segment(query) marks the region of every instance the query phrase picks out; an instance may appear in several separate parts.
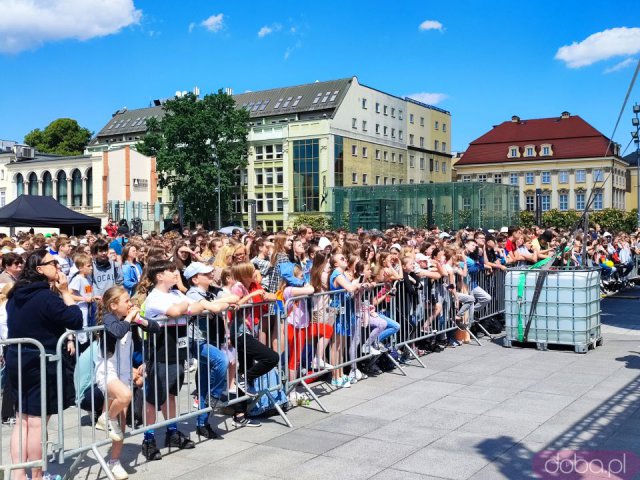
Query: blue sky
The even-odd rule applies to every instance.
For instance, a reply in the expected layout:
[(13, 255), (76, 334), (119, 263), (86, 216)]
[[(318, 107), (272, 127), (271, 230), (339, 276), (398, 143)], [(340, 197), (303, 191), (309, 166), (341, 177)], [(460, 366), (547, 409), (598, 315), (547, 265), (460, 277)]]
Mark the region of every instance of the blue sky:
[[(640, 17), (637, 13), (637, 0), (585, 1), (415, 1), (235, 2), (143, 0), (0, 0), (0, 86), (0, 139), (21, 141), (28, 131), (60, 117), (71, 117), (96, 133), (119, 107), (146, 107), (150, 101), (198, 86), (203, 94), (230, 86), (236, 93), (357, 75), (361, 83), (401, 96), (417, 94), (452, 112), (452, 149), (464, 150), (470, 141), (515, 114), (523, 118), (551, 117), (567, 110), (584, 118), (605, 134), (610, 136), (640, 53)], [(629, 140), (631, 109), (629, 104), (615, 139), (625, 147)], [(637, 84), (629, 100), (640, 102), (640, 88)]]

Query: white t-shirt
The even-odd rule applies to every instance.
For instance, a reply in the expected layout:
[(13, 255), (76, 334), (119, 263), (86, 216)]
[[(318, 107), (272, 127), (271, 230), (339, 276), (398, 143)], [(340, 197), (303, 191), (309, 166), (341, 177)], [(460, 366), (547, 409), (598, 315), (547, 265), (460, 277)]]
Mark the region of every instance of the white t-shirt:
[[(155, 320), (161, 317), (166, 317), (168, 309), (175, 304), (187, 301), (190, 305), (196, 302), (177, 290), (171, 290), (166, 293), (154, 288), (147, 297), (144, 303), (143, 317)], [(161, 319), (156, 321), (162, 326), (167, 325), (172, 326), (176, 325), (183, 326), (187, 325), (189, 318), (186, 314), (181, 316), (168, 319)]]
[[(69, 288), (73, 293), (75, 295), (86, 297), (92, 295), (92, 287), (84, 276), (76, 274), (69, 284)], [(82, 313), (83, 321), (83, 328), (87, 327), (88, 323), (88, 309), (89, 305), (87, 301), (76, 302)], [(84, 344), (87, 340), (87, 334), (82, 333), (78, 335), (78, 341)]]

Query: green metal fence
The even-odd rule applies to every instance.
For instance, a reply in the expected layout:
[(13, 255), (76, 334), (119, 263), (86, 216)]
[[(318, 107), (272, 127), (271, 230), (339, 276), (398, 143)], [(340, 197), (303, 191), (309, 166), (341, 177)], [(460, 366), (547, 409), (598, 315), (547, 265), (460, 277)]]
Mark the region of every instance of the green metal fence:
[(397, 224), (422, 228), (432, 225), (437, 225), (442, 229), (449, 230), (467, 227), (480, 228), (499, 228), (503, 226), (517, 225), (519, 216), (519, 192), (516, 186), (489, 183), (467, 182), (415, 184), (349, 187), (333, 187), (331, 194), (334, 216), (334, 226), (338, 227), (348, 225), (352, 231), (359, 227), (385, 229), (390, 225)]

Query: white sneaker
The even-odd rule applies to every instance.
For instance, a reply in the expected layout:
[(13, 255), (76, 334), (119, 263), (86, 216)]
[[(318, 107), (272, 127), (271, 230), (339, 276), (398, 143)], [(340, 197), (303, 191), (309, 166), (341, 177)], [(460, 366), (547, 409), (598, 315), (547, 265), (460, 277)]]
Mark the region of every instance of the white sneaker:
[(312, 362), (312, 369), (316, 370), (333, 369), (332, 365), (316, 357), (315, 357)]
[(114, 463), (110, 463), (109, 465), (111, 472), (116, 480), (125, 480), (129, 478), (128, 474), (124, 469), (121, 464), (119, 460)]
[(97, 419), (96, 425), (100, 425), (100, 429), (108, 432), (109, 437), (114, 441), (118, 441), (118, 442), (123, 440), (123, 434), (119, 424), (117, 422), (110, 419), (108, 421), (107, 418), (106, 413), (102, 412), (104, 413)]
[(194, 358), (193, 358), (190, 363), (188, 369), (189, 373), (193, 373), (196, 372), (198, 366), (197, 364), (197, 360)]
[(362, 348), (363, 353), (367, 355), (371, 354), (376, 356), (381, 355), (382, 352), (373, 346), (372, 345), (368, 345), (364, 344)]

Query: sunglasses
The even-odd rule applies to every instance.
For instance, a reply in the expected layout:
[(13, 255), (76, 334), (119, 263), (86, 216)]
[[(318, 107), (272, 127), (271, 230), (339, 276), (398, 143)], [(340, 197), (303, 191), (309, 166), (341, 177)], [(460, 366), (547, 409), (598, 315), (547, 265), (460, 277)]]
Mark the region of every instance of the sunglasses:
[(51, 265), (55, 266), (60, 267), (60, 265), (56, 259), (55, 259), (39, 264), (39, 266), (44, 266)]

